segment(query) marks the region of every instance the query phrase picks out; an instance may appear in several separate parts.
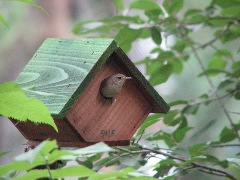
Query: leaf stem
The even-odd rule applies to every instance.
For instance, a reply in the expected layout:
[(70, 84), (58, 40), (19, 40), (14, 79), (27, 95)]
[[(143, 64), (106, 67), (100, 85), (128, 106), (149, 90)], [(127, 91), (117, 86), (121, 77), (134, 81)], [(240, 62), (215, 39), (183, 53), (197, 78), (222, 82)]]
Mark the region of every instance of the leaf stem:
[(52, 180), (53, 180), (52, 173), (51, 175), (50, 167), (48, 161), (45, 157), (43, 153), (41, 152), (42, 157), (44, 158), (47, 170), (49, 175), (49, 179)]
[(195, 48), (196, 49), (201, 48), (202, 49), (206, 48), (206, 47), (211, 45), (221, 38), (224, 34), (225, 36), (225, 33), (229, 30), (230, 26), (234, 23), (233, 22), (229, 22), (222, 32), (218, 35), (216, 36), (211, 40)]

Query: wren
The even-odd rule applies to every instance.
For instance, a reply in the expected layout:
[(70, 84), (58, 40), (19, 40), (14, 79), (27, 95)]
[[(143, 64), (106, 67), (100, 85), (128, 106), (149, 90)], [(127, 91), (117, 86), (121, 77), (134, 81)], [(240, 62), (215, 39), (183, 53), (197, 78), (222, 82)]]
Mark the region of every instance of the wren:
[(100, 94), (107, 99), (111, 99), (113, 103), (116, 99), (114, 98), (118, 95), (122, 88), (126, 80), (131, 79), (132, 79), (132, 77), (128, 77), (122, 74), (116, 74), (112, 75), (103, 80), (100, 86)]

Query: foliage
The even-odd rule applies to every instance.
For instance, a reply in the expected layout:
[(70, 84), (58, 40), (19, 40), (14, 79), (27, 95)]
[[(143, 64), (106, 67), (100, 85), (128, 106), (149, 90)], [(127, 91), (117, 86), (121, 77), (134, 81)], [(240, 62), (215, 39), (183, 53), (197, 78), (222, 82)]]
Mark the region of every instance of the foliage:
[(17, 83), (13, 82), (7, 82), (9, 83), (0, 84), (0, 115), (4, 116), (8, 118), (12, 118), (17, 120), (20, 121), (27, 121), (27, 120), (31, 121), (35, 123), (43, 123), (51, 125), (57, 132), (58, 130), (51, 116), (49, 111), (45, 105), (41, 102), (38, 100), (34, 98), (28, 98), (21, 89)]
[[(133, 138), (132, 146), (126, 147), (116, 147), (112, 149), (107, 149), (108, 155), (103, 157), (101, 153), (106, 149), (105, 145), (89, 147), (97, 151), (89, 153), (83, 149), (74, 151), (66, 150), (57, 150), (55, 141), (46, 141), (34, 150), (15, 158), (13, 162), (0, 168), (0, 172), (6, 179), (10, 177), (19, 178), (48, 177), (52, 178), (67, 177), (86, 177), (94, 179), (130, 179), (159, 178), (167, 180), (190, 175), (197, 172), (199, 176), (204, 173), (211, 180), (213, 176), (236, 180), (240, 178), (240, 162), (239, 158), (240, 136), (240, 123), (238, 118), (234, 119), (232, 114), (240, 115), (240, 112), (232, 112), (226, 108), (225, 99), (239, 103), (240, 97), (240, 64), (239, 59), (240, 15), (240, 0), (213, 0), (204, 8), (187, 6), (186, 0), (164, 0), (162, 4), (152, 0), (134, 0), (127, 6), (120, 0), (113, 0), (118, 13), (112, 17), (96, 21), (90, 20), (79, 22), (73, 28), (73, 33), (81, 36), (86, 35), (106, 37), (113, 37), (125, 52), (130, 52), (134, 41), (140, 40), (151, 39), (155, 46), (147, 57), (137, 62), (136, 65), (144, 65), (151, 84), (155, 86), (168, 81), (170, 77), (181, 75), (188, 62), (195, 61), (200, 68), (199, 79), (205, 78), (207, 84), (205, 92), (193, 100), (183, 99), (177, 99), (169, 103), (171, 110), (166, 114), (154, 114), (147, 118)], [(223, 113), (225, 122), (221, 126), (220, 133), (216, 132), (217, 138), (201, 140), (197, 138), (214, 128), (219, 119), (198, 119), (202, 123), (199, 129), (192, 125), (191, 118), (197, 116), (201, 108), (209, 108), (215, 101), (220, 107), (219, 112)], [(151, 133), (145, 133), (145, 129), (160, 121), (168, 127)], [(118, 165), (121, 171), (101, 173), (97, 172), (104, 167), (114, 166)], [(49, 165), (57, 161), (61, 161), (63, 167), (50, 171)], [(203, 29), (212, 39), (205, 40), (198, 35)], [(77, 161), (81, 166), (63, 166), (70, 161)], [(189, 144), (184, 141), (191, 135), (195, 141)], [(224, 152), (235, 147), (239, 151), (229, 154)], [(46, 170), (31, 169), (40, 165), (46, 165)], [(174, 39), (173, 44), (167, 45), (170, 38)], [(27, 174), (21, 175), (17, 173), (28, 170)], [(238, 46), (233, 51), (228, 45)], [(220, 151), (221, 157), (214, 153)], [(75, 153), (81, 150), (85, 153)], [(209, 53), (209, 49), (213, 50), (213, 53)]]
[[(77, 150), (59, 150), (57, 146), (55, 139), (54, 141), (45, 141), (39, 145), (34, 149), (18, 156), (14, 158), (13, 162), (0, 167), (0, 176), (2, 176), (2, 179), (27, 180), (42, 178), (48, 178), (52, 179), (68, 177), (93, 178), (92, 179), (118, 178), (127, 179), (135, 179), (137, 180), (139, 176), (143, 177), (146, 176), (146, 179), (154, 179), (149, 177), (149, 178), (140, 171), (139, 172), (131, 168), (125, 168), (119, 171), (115, 171), (103, 173), (97, 173), (90, 168), (95, 166), (91, 163), (90, 159), (100, 159), (103, 153), (113, 153), (115, 150), (109, 147), (103, 143), (99, 143), (89, 147), (84, 148)], [(67, 161), (71, 160), (77, 161), (80, 164), (64, 167)], [(56, 166), (61, 166), (61, 168), (53, 168), (54, 162)], [(20, 172), (24, 172), (27, 171), (27, 173), (23, 174), (19, 174)]]
[[(36, 4), (38, 3), (36, 3), (32, 0), (0, 0), (1, 3), (1, 1), (6, 2), (19, 2), (23, 3), (28, 4), (41, 10), (47, 14), (49, 14), (40, 6)], [(2, 14), (0, 14), (0, 23), (2, 23), (5, 27), (9, 28), (9, 24), (8, 23)]]

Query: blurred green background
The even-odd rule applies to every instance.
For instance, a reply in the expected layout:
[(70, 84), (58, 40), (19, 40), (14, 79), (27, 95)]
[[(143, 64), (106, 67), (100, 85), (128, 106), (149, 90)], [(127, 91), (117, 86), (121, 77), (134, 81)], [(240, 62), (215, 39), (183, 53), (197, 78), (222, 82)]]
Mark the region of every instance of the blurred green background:
[[(72, 38), (79, 38), (82, 36), (77, 36), (72, 33), (72, 29), (75, 24), (82, 20), (91, 19), (96, 20), (112, 16), (117, 13), (115, 7), (111, 0), (61, 0), (61, 4), (58, 0), (45, 1), (39, 0), (38, 4), (46, 10), (48, 14), (39, 9), (23, 3), (15, 2), (8, 2), (0, 1), (0, 5), (1, 13), (9, 23), (9, 30), (0, 23), (0, 84), (9, 81), (14, 81), (18, 75), (44, 40), (49, 37)], [(201, 70), (193, 56), (189, 61), (185, 62), (183, 72), (179, 75), (171, 75), (167, 82), (159, 85), (155, 87), (161, 96), (168, 102), (175, 101), (181, 99), (190, 100), (195, 99), (206, 91), (206, 89), (210, 89), (204, 77), (198, 77)], [(180, 146), (184, 147), (196, 141), (206, 141), (209, 139), (217, 139), (223, 125), (229, 123), (225, 120), (225, 116), (221, 110), (219, 105), (216, 100), (207, 107), (202, 105), (196, 116), (189, 116), (189, 122), (191, 126), (196, 128), (194, 134), (202, 129), (206, 123), (212, 120), (213, 126), (203, 134), (198, 136), (193, 136), (191, 131)], [(8, 154), (0, 159), (0, 165), (9, 162), (16, 155), (23, 152), (26, 141), (23, 137), (17, 130), (11, 122), (6, 119), (0, 118), (0, 151), (11, 151)], [(152, 40), (139, 40), (134, 43), (132, 48), (128, 55), (133, 62), (144, 59), (154, 47)], [(193, 39), (197, 38), (199, 42), (206, 42), (213, 37), (205, 27), (193, 34)], [(219, 158), (227, 156), (229, 157), (239, 151), (239, 147), (223, 149), (215, 149), (213, 153), (218, 154)], [(184, 8), (193, 7), (200, 8), (209, 4), (209, 0), (202, 1), (194, 0), (185, 0)], [(232, 111), (240, 111), (236, 100), (226, 98), (224, 101), (226, 108)], [(235, 53), (240, 42), (232, 41), (223, 47)], [(200, 53), (202, 59), (207, 59), (213, 56), (215, 50), (211, 49), (206, 49)], [(150, 128), (147, 132), (158, 130), (160, 126), (166, 130), (169, 128), (160, 123)], [(145, 74), (145, 66), (142, 65), (137, 67)], [(222, 79), (218, 77), (213, 79), (216, 84)], [(175, 38), (168, 38), (166, 42), (170, 44)], [(239, 119), (239, 115), (232, 115), (233, 119)], [(129, 4), (131, 1), (124, 0), (124, 4)], [(161, 4), (161, 0), (157, 1)], [(203, 63), (207, 64), (207, 60)]]

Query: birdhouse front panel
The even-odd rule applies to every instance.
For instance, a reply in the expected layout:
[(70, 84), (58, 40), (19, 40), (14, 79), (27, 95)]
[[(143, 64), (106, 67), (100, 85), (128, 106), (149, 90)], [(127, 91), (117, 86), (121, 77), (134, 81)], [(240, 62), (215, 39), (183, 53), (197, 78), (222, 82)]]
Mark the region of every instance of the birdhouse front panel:
[(68, 113), (66, 117), (77, 130), (81, 135), (85, 141), (89, 142), (110, 141), (125, 140), (129, 140), (143, 121), (151, 111), (152, 107), (148, 101), (138, 89), (135, 85), (136, 81), (134, 78), (126, 81), (120, 93), (116, 96), (115, 101), (108, 99), (104, 98), (100, 93), (100, 85), (103, 80), (111, 75), (120, 73), (128, 76), (132, 76), (126, 69), (122, 63), (119, 63), (118, 59), (119, 57), (112, 55), (102, 68), (96, 75), (91, 82), (78, 99)]

